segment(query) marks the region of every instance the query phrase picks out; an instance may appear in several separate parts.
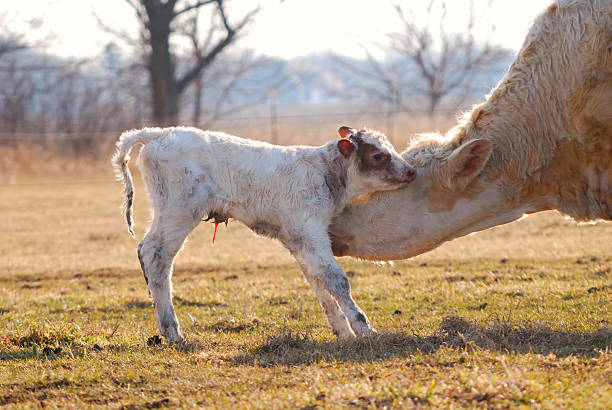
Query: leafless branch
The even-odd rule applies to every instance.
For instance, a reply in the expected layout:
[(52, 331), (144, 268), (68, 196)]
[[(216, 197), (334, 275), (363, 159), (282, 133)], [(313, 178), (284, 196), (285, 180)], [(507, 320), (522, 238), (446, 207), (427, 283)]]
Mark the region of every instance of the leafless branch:
[[(407, 87), (393, 79), (394, 72), (388, 65), (384, 65), (372, 58), (372, 53), (365, 50), (367, 68), (353, 71), (358, 74), (365, 70), (368, 74), (360, 73), (365, 78), (376, 78), (379, 84), (387, 89), (388, 97), (400, 103), (406, 98), (402, 96), (413, 90), (420, 90), (429, 101), (428, 111), (431, 116), (440, 102), (449, 95), (466, 94), (477, 75), (506, 53), (503, 49), (491, 43), (492, 28), (489, 37), (476, 42), (474, 34), (478, 21), (478, 15), (474, 1), (470, 0), (467, 19), (463, 33), (448, 32), (447, 28), (448, 12), (445, 0), (430, 0), (425, 7), (425, 16), (417, 18), (413, 9), (414, 3), (408, 5), (398, 0), (393, 0), (391, 4), (401, 24), (401, 31), (388, 34), (389, 46), (384, 50), (389, 54), (404, 61), (405, 67), (415, 67), (419, 76)], [(486, 8), (490, 7), (492, 0), (488, 1)]]
[(216, 0), (207, 0), (205, 1), (199, 1), (193, 4), (187, 6), (180, 10), (174, 12), (175, 17), (190, 11), (193, 10), (197, 9), (203, 6), (216, 2)]
[(141, 2), (137, 0), (125, 0), (134, 10), (137, 16), (138, 20), (138, 21), (143, 22), (147, 21), (143, 11)]
[(217, 10), (225, 28), (226, 29), (224, 37), (219, 40), (209, 51), (199, 55), (196, 64), (189, 70), (177, 81), (178, 89), (183, 90), (198, 74), (203, 68), (211, 63), (217, 56), (223, 50), (234, 41), (236, 34), (249, 23), (254, 16), (259, 12), (259, 7), (247, 13), (243, 19), (232, 28), (229, 24), (224, 9), (222, 0), (216, 0)]
[(128, 31), (122, 28), (112, 27), (105, 23), (101, 17), (96, 13), (92, 11), (92, 14), (96, 20), (99, 27), (105, 32), (111, 35), (115, 38), (123, 42), (129, 46), (134, 47), (138, 47), (142, 45), (141, 41), (134, 39)]

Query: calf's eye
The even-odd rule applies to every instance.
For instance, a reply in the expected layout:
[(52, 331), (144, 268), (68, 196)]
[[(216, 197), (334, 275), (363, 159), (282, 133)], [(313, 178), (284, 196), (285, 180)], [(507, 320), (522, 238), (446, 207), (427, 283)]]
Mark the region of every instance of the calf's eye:
[(390, 158), (389, 155), (388, 155), (384, 153), (377, 153), (373, 155), (372, 156), (372, 160), (373, 158), (374, 162), (381, 163), (387, 162)]

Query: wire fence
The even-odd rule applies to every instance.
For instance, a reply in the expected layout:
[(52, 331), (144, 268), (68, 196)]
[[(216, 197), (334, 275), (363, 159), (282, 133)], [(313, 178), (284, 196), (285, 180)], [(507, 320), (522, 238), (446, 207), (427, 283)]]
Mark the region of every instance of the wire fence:
[[(336, 130), (343, 125), (360, 128), (365, 126), (385, 132), (399, 152), (405, 147), (411, 135), (420, 132), (443, 131), (451, 127), (458, 109), (438, 110), (436, 117), (430, 117), (423, 111), (415, 112), (379, 110), (369, 108), (350, 110), (335, 106), (326, 110), (319, 107), (303, 107), (298, 111), (284, 112), (274, 105), (267, 111), (234, 116), (219, 119), (202, 128), (219, 130), (243, 137), (284, 145), (318, 145), (337, 137)], [(13, 132), (0, 132), (0, 187), (35, 185), (69, 185), (114, 183), (113, 179), (99, 179), (101, 172), (110, 172), (109, 161), (117, 138), (124, 130), (117, 130), (50, 132), (23, 131)], [(75, 178), (69, 181), (51, 180), (31, 183), (22, 177), (30, 174), (45, 175), (47, 169), (54, 169), (48, 174), (71, 175)], [(88, 173), (94, 178), (85, 178), (84, 169), (95, 170)]]
[[(237, 131), (241, 134), (248, 131), (253, 131), (253, 138), (262, 139), (273, 139), (275, 133), (282, 132), (283, 127), (287, 132), (296, 130), (298, 133), (318, 131), (323, 136), (334, 132), (333, 124), (343, 125), (347, 122), (354, 123), (355, 128), (365, 126), (386, 132), (392, 140), (394, 136), (396, 125), (408, 126), (401, 129), (398, 133), (403, 134), (410, 132), (429, 131), (438, 124), (446, 122), (460, 112), (459, 108), (438, 109), (434, 117), (430, 117), (425, 110), (401, 111), (363, 109), (351, 111), (339, 110), (337, 106), (325, 111), (313, 110), (308, 108), (294, 109), (302, 112), (283, 113), (275, 104), (268, 112), (246, 115), (239, 115), (211, 120), (201, 124), (199, 128), (227, 131)], [(78, 130), (78, 123), (75, 130), (69, 131), (55, 131), (19, 130), (11, 132), (0, 131), (0, 143), (20, 142), (24, 143), (43, 142), (47, 143), (98, 142), (108, 139), (114, 139), (122, 133), (124, 129), (108, 130)], [(273, 142), (282, 144), (286, 141), (280, 140)], [(139, 124), (137, 127), (150, 124)], [(184, 122), (189, 125), (189, 120)]]

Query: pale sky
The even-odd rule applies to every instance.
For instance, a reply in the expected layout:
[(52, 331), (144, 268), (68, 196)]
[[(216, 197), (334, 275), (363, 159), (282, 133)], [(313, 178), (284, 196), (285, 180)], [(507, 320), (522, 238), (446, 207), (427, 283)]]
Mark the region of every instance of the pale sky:
[[(364, 55), (360, 43), (369, 46), (386, 41), (385, 33), (397, 30), (401, 25), (388, 0), (262, 0), (234, 0), (230, 5), (230, 15), (241, 15), (259, 3), (264, 6), (247, 35), (241, 40), (240, 45), (251, 48), (262, 54), (289, 58), (314, 52), (331, 51), (357, 57)], [(93, 56), (99, 54), (107, 42), (114, 40), (102, 31), (93, 15), (94, 12), (107, 23), (136, 34), (137, 25), (133, 10), (124, 0), (30, 0), (10, 1), (4, 0), (0, 12), (17, 30), (30, 32), (32, 37), (39, 38), (54, 33), (47, 50), (65, 56)], [(538, 12), (550, 4), (552, 0), (494, 0), (492, 8), (478, 19), (482, 33), (488, 33), (491, 25), (496, 27), (493, 40), (513, 50), (519, 50), (530, 24)], [(466, 15), (467, 0), (448, 0), (448, 15), (454, 17), (448, 20), (447, 31), (461, 31)], [(404, 1), (405, 5), (415, 5), (417, 17), (427, 1), (422, 0)], [(24, 22), (39, 18), (42, 22), (40, 28), (34, 28)], [(484, 4), (488, 0), (476, 0), (476, 4)]]

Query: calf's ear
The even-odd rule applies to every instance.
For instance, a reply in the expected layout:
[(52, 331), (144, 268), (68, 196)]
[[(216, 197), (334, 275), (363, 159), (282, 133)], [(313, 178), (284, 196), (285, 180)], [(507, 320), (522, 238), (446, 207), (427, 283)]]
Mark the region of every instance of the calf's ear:
[(358, 132), (354, 129), (346, 126), (343, 126), (338, 129), (338, 132), (342, 139), (343, 138), (347, 138), (356, 133)]
[(454, 150), (448, 158), (447, 162), (449, 167), (448, 171), (449, 181), (449, 186), (454, 189), (465, 189), (469, 184), (482, 170), (486, 164), (492, 152), (492, 143), (484, 139), (476, 139), (463, 144)]
[(338, 140), (337, 146), (339, 151), (344, 157), (348, 158), (355, 149), (356, 148), (353, 142), (348, 139), (342, 139)]

